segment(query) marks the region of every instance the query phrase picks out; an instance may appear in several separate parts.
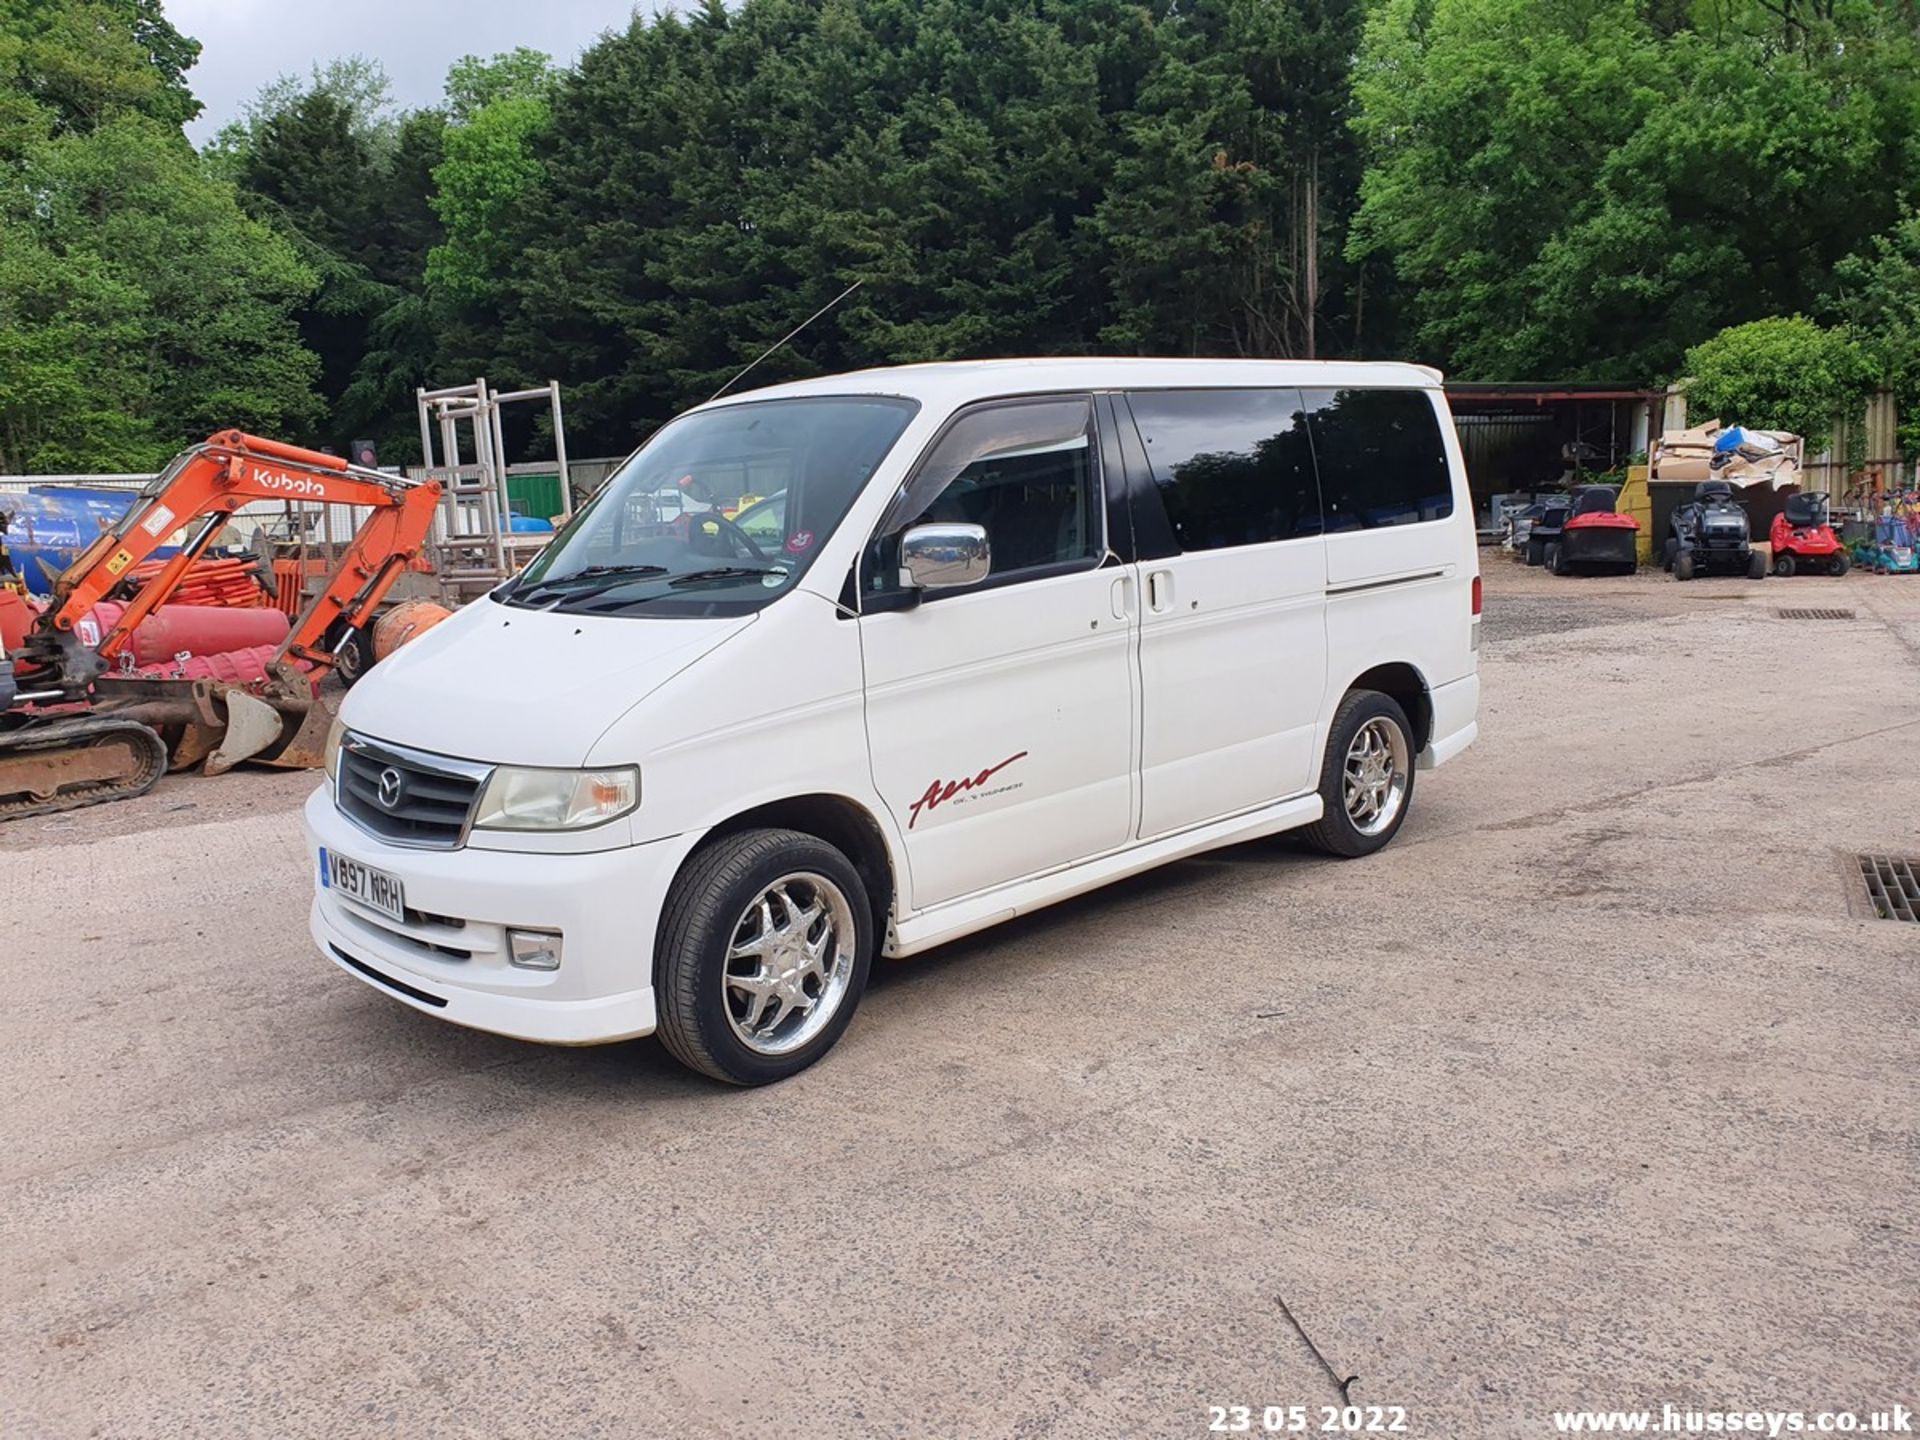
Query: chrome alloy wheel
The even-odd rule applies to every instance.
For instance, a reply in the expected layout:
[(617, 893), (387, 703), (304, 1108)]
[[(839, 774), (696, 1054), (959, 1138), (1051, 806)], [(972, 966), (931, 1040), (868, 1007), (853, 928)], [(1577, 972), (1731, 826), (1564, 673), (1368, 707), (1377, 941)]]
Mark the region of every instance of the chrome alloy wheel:
[(826, 1027), (846, 999), (853, 971), (857, 933), (849, 901), (834, 882), (816, 872), (796, 872), (773, 881), (743, 911), (732, 932), (723, 973), (723, 999), (729, 1023), (736, 1037), (754, 1053), (771, 1056), (787, 1054), (807, 1044)]
[(1344, 766), (1344, 796), (1347, 815), (1355, 830), (1362, 836), (1376, 836), (1393, 824), (1404, 803), (1408, 787), (1408, 744), (1398, 725), (1383, 717), (1375, 717), (1360, 727), (1350, 744)]

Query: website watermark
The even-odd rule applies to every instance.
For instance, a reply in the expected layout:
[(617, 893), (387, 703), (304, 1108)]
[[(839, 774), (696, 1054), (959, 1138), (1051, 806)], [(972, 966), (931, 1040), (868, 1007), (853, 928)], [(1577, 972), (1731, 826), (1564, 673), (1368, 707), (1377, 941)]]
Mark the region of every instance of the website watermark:
[(1913, 1411), (1902, 1405), (1864, 1412), (1844, 1411), (1710, 1410), (1664, 1404), (1657, 1410), (1585, 1410), (1553, 1412), (1554, 1434), (1738, 1435), (1776, 1437), (1784, 1435), (1915, 1434)]

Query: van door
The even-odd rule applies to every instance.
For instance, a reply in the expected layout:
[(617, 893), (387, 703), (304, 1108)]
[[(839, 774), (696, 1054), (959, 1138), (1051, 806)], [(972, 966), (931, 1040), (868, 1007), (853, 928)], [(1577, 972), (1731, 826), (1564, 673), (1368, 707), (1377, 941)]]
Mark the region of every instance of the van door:
[[(909, 480), (863, 559), (860, 630), (864, 654), (868, 743), (874, 782), (904, 838), (915, 910), (1122, 847), (1129, 839), (1132, 819), (1137, 681), (1126, 566), (1109, 558), (1106, 508), (1091, 397), (1077, 395), (971, 406), (952, 422)], [(932, 521), (980, 524), (988, 533), (993, 565), (988, 580), (967, 589), (908, 594), (898, 579), (899, 538), (911, 525)]]
[(1139, 560), (1142, 728), (1140, 837), (1149, 838), (1305, 792), (1317, 777), (1317, 725), (1326, 682), (1325, 561), (1318, 490), (1300, 393), (1292, 388), (1130, 391), (1125, 402), (1134, 424), (1121, 427)]

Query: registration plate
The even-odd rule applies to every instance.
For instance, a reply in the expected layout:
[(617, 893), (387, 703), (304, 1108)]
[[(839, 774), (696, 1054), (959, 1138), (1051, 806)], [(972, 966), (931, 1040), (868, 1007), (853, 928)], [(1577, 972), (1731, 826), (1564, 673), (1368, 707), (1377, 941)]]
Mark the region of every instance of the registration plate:
[(398, 877), (336, 852), (324, 849), (320, 852), (322, 884), (338, 892), (343, 896), (377, 911), (403, 924), (406, 917), (402, 882)]

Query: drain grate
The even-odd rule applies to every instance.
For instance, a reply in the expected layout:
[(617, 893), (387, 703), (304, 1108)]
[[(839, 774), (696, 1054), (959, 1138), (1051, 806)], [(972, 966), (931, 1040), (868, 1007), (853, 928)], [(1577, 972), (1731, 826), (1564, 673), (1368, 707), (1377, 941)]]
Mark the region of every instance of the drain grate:
[(1778, 618), (1789, 620), (1850, 620), (1856, 618), (1856, 613), (1853, 609), (1830, 608), (1780, 608), (1775, 611)]
[(1869, 900), (1879, 918), (1920, 923), (1920, 860), (1880, 855), (1863, 854), (1857, 857)]

